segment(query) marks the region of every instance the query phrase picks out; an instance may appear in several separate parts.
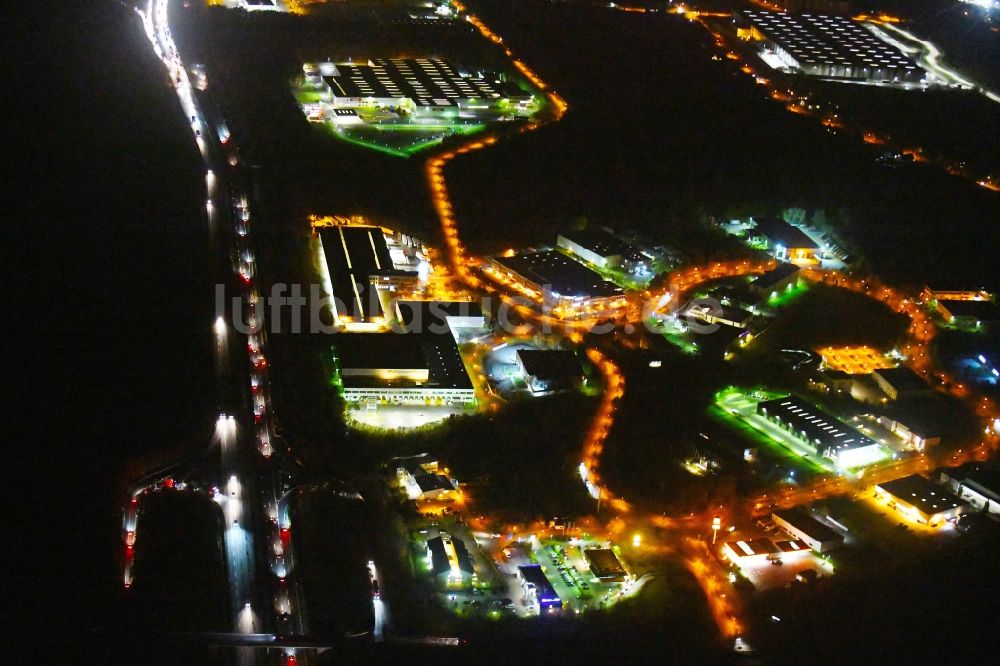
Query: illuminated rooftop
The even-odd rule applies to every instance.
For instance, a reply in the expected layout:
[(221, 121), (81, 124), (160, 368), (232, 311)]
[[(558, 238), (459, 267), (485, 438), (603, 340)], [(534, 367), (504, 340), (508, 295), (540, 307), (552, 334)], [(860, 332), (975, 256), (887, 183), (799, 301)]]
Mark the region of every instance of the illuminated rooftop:
[(876, 370), (893, 368), (895, 363), (886, 358), (884, 354), (869, 346), (845, 346), (843, 347), (825, 347), (816, 350), (822, 358), (824, 363), (830, 370), (839, 371), (852, 375), (868, 375)]
[(746, 10), (741, 13), (762, 33), (790, 54), (801, 65), (834, 65), (864, 67), (875, 69), (891, 68), (918, 69), (913, 63), (895, 48), (882, 41), (858, 23), (846, 17), (805, 14), (791, 14), (753, 10)]

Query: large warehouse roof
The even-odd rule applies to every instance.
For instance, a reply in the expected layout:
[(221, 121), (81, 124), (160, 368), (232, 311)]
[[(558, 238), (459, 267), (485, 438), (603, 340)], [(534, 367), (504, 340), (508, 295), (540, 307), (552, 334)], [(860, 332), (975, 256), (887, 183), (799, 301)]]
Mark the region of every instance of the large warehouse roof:
[(540, 288), (547, 287), (556, 297), (571, 298), (599, 298), (623, 295), (623, 290), (612, 282), (604, 280), (601, 275), (556, 250), (547, 251), (519, 254), (508, 257), (497, 256), (494, 261)]
[(875, 68), (906, 68), (916, 70), (916, 66), (896, 49), (881, 40), (858, 23), (846, 17), (745, 10), (743, 14), (756, 28), (792, 56), (798, 63), (806, 65), (836, 65)]
[(429, 330), (430, 325), (437, 325), (435, 332), (446, 332), (449, 318), (463, 318), (467, 317), (480, 318), (484, 315), (481, 301), (397, 301), (396, 306), (398, 315), (403, 326), (414, 332)]
[(496, 99), (502, 96), (499, 85), (495, 85), (481, 77), (462, 77), (450, 64), (437, 58), (393, 59), (375, 59), (363, 64), (346, 63), (336, 65), (334, 75), (324, 77), (337, 97), (409, 98), (418, 106), (438, 106), (457, 105), (458, 101), (473, 98)]
[(773, 514), (817, 542), (842, 541), (841, 535), (826, 525), (820, 522), (807, 511), (801, 507), (794, 507), (787, 510), (778, 511)]
[(398, 272), (394, 267), (384, 235), (380, 228), (372, 226), (337, 226), (318, 230), (334, 297), (340, 301), (336, 304), (339, 316), (358, 316), (365, 321), (384, 314), (375, 290), (370, 287), (370, 277), (374, 275), (390, 275)]
[(380, 378), (379, 370), (428, 370), (427, 387), (468, 389), (473, 387), (455, 341), (449, 334), (349, 333), (340, 331), (333, 339), (344, 386), (372, 386), (407, 383), (413, 381), (389, 374), (391, 378)]
[(570, 380), (579, 378), (583, 376), (583, 369), (579, 358), (573, 351), (565, 350), (550, 350), (518, 349), (516, 353), (527, 374), (542, 380)]
[(953, 495), (943, 488), (917, 473), (890, 481), (878, 484), (878, 487), (899, 500), (911, 505), (927, 516), (931, 516), (966, 505), (965, 501)]
[(775, 218), (766, 218), (755, 221), (757, 232), (767, 238), (772, 245), (781, 245), (788, 249), (795, 248), (817, 249), (818, 245), (802, 231), (782, 220)]
[(797, 433), (804, 433), (805, 438), (812, 442), (818, 443), (816, 447), (822, 454), (830, 451), (838, 453), (848, 450), (869, 446), (876, 443), (853, 428), (826, 414), (814, 406), (794, 396), (759, 402), (756, 409), (771, 418), (778, 418)]
[(601, 228), (588, 227), (584, 229), (566, 232), (559, 234), (565, 239), (602, 257), (620, 256), (624, 258), (634, 259), (642, 256), (638, 249)]

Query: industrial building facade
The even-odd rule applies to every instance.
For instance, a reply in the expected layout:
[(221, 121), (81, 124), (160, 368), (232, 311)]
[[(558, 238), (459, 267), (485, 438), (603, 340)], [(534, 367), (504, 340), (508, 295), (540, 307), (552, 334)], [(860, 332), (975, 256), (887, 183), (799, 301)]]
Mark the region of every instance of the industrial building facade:
[(439, 334), (355, 333), (342, 332), (333, 337), (338, 382), (344, 399), (347, 403), (382, 402), (405, 404), (425, 404), (434, 402), (448, 404), (469, 404), (475, 402), (475, 391), (453, 336), (448, 333)]
[(491, 259), (491, 267), (510, 279), (516, 281), (545, 300), (557, 317), (567, 318), (608, 315), (617, 307), (625, 306), (625, 295), (623, 289), (582, 264), (555, 250), (522, 253), (511, 256), (496, 256)]
[[(351, 109), (363, 107), (380, 106), (402, 109), (412, 112), (438, 112), (463, 109), (486, 108), (502, 101), (526, 105), (532, 101), (532, 96), (507, 83), (489, 80), (481, 76), (463, 76), (450, 64), (438, 58), (382, 58), (356, 63), (321, 63), (318, 68), (324, 94), (331, 102), (334, 109)], [(307, 76), (314, 82), (314, 70), (307, 70)]]
[(315, 228), (320, 244), (321, 272), (325, 287), (332, 300), (332, 311), (335, 324), (351, 331), (378, 330), (387, 323), (385, 302), (391, 292), (418, 285), (419, 275), (416, 264), (397, 262), (390, 251), (384, 232), (380, 227), (356, 224), (339, 224)]
[(843, 544), (844, 538), (835, 531), (812, 516), (804, 509), (800, 507), (773, 513), (773, 519), (776, 525), (795, 538), (804, 542), (813, 550), (822, 554)]
[(759, 415), (778, 425), (791, 436), (820, 455), (832, 460), (840, 468), (852, 468), (867, 464), (881, 455), (879, 444), (856, 430), (801, 399), (794, 396), (759, 402), (755, 410)]
[(652, 259), (638, 249), (601, 228), (588, 228), (582, 230), (562, 233), (558, 236), (557, 243), (559, 247), (567, 250), (589, 263), (603, 269), (619, 268), (632, 272), (639, 272), (650, 269)]
[(846, 17), (808, 14), (793, 14), (754, 10), (744, 10), (733, 13), (740, 27), (739, 36), (761, 43), (761, 57), (773, 67), (799, 71), (812, 76), (879, 82), (920, 82), (925, 76), (924, 72), (895, 48), (877, 37), (858, 22)]
[(936, 527), (947, 520), (955, 518), (968, 509), (968, 503), (952, 494), (944, 488), (918, 474), (915, 474), (875, 485), (875, 495), (913, 521)]

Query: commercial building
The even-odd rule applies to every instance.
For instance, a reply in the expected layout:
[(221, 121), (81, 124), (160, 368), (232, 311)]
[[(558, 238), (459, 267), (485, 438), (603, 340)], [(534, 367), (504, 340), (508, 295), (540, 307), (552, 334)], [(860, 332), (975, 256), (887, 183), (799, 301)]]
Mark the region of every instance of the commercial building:
[(947, 469), (941, 473), (941, 479), (955, 495), (970, 503), (972, 508), (994, 514), (1000, 514), (1000, 470), (993, 468), (985, 468), (977, 465), (971, 468), (964, 466), (957, 469)]
[(932, 288), (930, 285), (925, 285), (921, 295), (924, 302), (929, 303), (936, 301), (963, 301), (967, 300), (980, 301), (984, 301), (993, 300), (993, 294), (983, 289), (948, 289), (944, 290)]
[(783, 429), (790, 436), (816, 453), (831, 460), (840, 468), (852, 468), (868, 464), (881, 456), (879, 444), (851, 427), (795, 396), (759, 402), (756, 407), (757, 413)]
[(875, 495), (912, 520), (934, 526), (965, 512), (969, 506), (967, 502), (953, 495), (941, 486), (918, 474), (915, 474), (875, 485)]
[(327, 290), (333, 299), (334, 324), (353, 331), (377, 330), (385, 324), (387, 300), (390, 294), (398, 289), (416, 286), (419, 281), (417, 267), (408, 263), (395, 263), (383, 230), (375, 226), (347, 224), (340, 224), (315, 228), (320, 242), (321, 264), (325, 271), (322, 276)]
[(897, 412), (878, 415), (877, 422), (899, 438), (906, 449), (918, 451), (924, 451), (928, 448), (940, 444), (941, 438), (939, 430), (933, 419), (911, 414), (901, 414)]
[(753, 317), (751, 313), (736, 307), (728, 306), (700, 300), (694, 300), (682, 309), (682, 316), (695, 319), (711, 325), (715, 324), (729, 326), (735, 328), (743, 329), (748, 326)]
[(357, 63), (323, 63), (319, 65), (324, 95), (331, 100), (334, 109), (381, 106), (417, 115), (430, 115), (453, 111), (492, 107), (501, 104), (530, 104), (533, 96), (508, 83), (478, 75), (463, 75), (451, 64), (435, 57), (425, 58), (380, 58)]
[(630, 577), (622, 563), (612, 549), (593, 548), (584, 550), (584, 556), (590, 566), (591, 573), (602, 582), (623, 582)]
[(750, 290), (758, 297), (764, 299), (775, 298), (785, 291), (793, 289), (798, 285), (800, 276), (800, 269), (797, 265), (790, 263), (782, 263), (777, 267), (755, 278), (750, 284)]
[(872, 377), (889, 399), (894, 400), (904, 397), (918, 395), (924, 395), (934, 392), (929, 384), (913, 370), (904, 366), (889, 368), (880, 368), (872, 372)]
[(797, 71), (813, 76), (876, 82), (920, 82), (926, 74), (893, 46), (883, 41), (860, 23), (845, 17), (808, 14), (793, 14), (754, 10), (734, 11), (741, 38), (759, 43), (761, 56), (772, 68)]
[(397, 464), (396, 473), (397, 482), (406, 492), (409, 499), (414, 500), (431, 500), (452, 501), (462, 498), (457, 481), (449, 477), (446, 469), (442, 468), (437, 461), (426, 454), (405, 458), (398, 458), (393, 461)]
[(934, 307), (945, 321), (956, 326), (970, 328), (993, 324), (1000, 322), (1000, 309), (993, 300), (953, 300), (947, 301), (937, 300)]
[(239, 7), (248, 11), (280, 11), (281, 7), (277, 4), (276, 0), (239, 0)]
[(892, 368), (896, 363), (887, 358), (885, 354), (869, 346), (846, 346), (842, 347), (824, 347), (816, 350), (822, 358), (824, 369), (840, 371), (849, 375), (868, 375), (879, 369)]
[(819, 383), (831, 392), (852, 394), (857, 377), (840, 370), (823, 369), (820, 374)]
[(818, 263), (819, 245), (799, 229), (780, 219), (774, 218), (765, 218), (756, 221), (756, 228), (750, 232), (750, 240), (756, 244), (765, 245), (772, 254), (781, 261), (803, 263)]
[(449, 332), (457, 338), (461, 330), (481, 331), (486, 328), (487, 322), (480, 301), (396, 301), (395, 306), (396, 319), (406, 332), (415, 333), (428, 332), (438, 334)]
[(333, 338), (337, 368), (337, 381), (341, 384), (343, 397), (348, 403), (377, 402), (424, 404), (432, 403), (467, 404), (475, 401), (473, 386), (453, 336), (445, 334), (387, 333), (376, 334), (341, 332)]
[(453, 538), (446, 533), (442, 533), (438, 536), (427, 540), (427, 556), (433, 573), (438, 582), (449, 586), (464, 585), (470, 582), (475, 576), (474, 564), (471, 556), (463, 541), (459, 538)]
[(518, 349), (515, 356), (517, 366), (529, 387), (535, 393), (540, 393), (574, 389), (580, 387), (584, 379), (583, 367), (577, 355), (570, 350), (552, 350)]
[(518, 566), (517, 571), (518, 580), (528, 601), (541, 613), (558, 611), (561, 607), (561, 601), (551, 584), (538, 564)]
[(589, 227), (585, 229), (559, 234), (556, 245), (571, 252), (585, 261), (602, 269), (615, 269), (620, 268), (630, 272), (642, 272), (650, 270), (652, 258), (646, 255), (637, 248), (618, 238), (603, 228)]
[(491, 259), (492, 267), (508, 278), (515, 281), (545, 300), (557, 317), (566, 318), (608, 315), (625, 304), (624, 291), (620, 287), (584, 265), (555, 250), (516, 254), (512, 256), (496, 256)]
[(842, 545), (844, 541), (843, 536), (818, 520), (802, 507), (797, 507), (773, 513), (773, 519), (776, 525), (795, 538), (804, 542), (813, 550), (819, 553), (826, 552)]
[(733, 563), (742, 566), (762, 563), (767, 560), (780, 558), (780, 551), (770, 539), (764, 538), (749, 539), (733, 541), (725, 543), (722, 548), (723, 555)]

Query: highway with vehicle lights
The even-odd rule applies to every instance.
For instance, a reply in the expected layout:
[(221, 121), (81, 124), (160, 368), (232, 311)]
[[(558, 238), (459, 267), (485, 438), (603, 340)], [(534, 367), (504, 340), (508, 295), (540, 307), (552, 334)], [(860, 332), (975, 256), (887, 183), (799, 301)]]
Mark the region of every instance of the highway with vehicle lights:
[[(262, 325), (262, 313), (256, 307), (260, 299), (257, 270), (252, 241), (251, 206), (247, 196), (249, 180), (230, 132), (208, 99), (198, 97), (208, 86), (202, 71), (193, 85), (172, 37), (168, 20), (169, 0), (151, 0), (145, 10), (137, 10), (153, 50), (166, 68), (185, 116), (190, 119), (192, 133), (205, 165), (206, 215), (218, 261), (217, 283), (234, 288), (240, 299), (231, 299), (213, 324), (220, 410), (211, 447), (218, 447), (218, 485), (205, 491), (219, 504), (225, 519), (224, 545), (234, 633), (274, 639), (276, 633), (305, 633), (306, 628), (293, 600), (299, 598), (297, 584), (288, 564), (290, 525), (286, 514), (279, 523), (278, 498), (288, 488), (289, 478), (284, 470), (287, 458), (275, 433), (266, 351), (267, 334)], [(132, 562), (138, 526), (138, 506), (144, 493), (163, 487), (176, 488), (174, 469), (167, 469), (132, 492), (125, 510), (124, 528), (126, 548), (124, 582), (127, 589), (133, 585)], [(240, 662), (253, 662), (257, 655), (253, 650), (238, 650)], [(294, 648), (284, 652), (294, 660)], [(226, 322), (246, 323), (238, 328)], [(258, 644), (256, 638), (245, 645)]]

